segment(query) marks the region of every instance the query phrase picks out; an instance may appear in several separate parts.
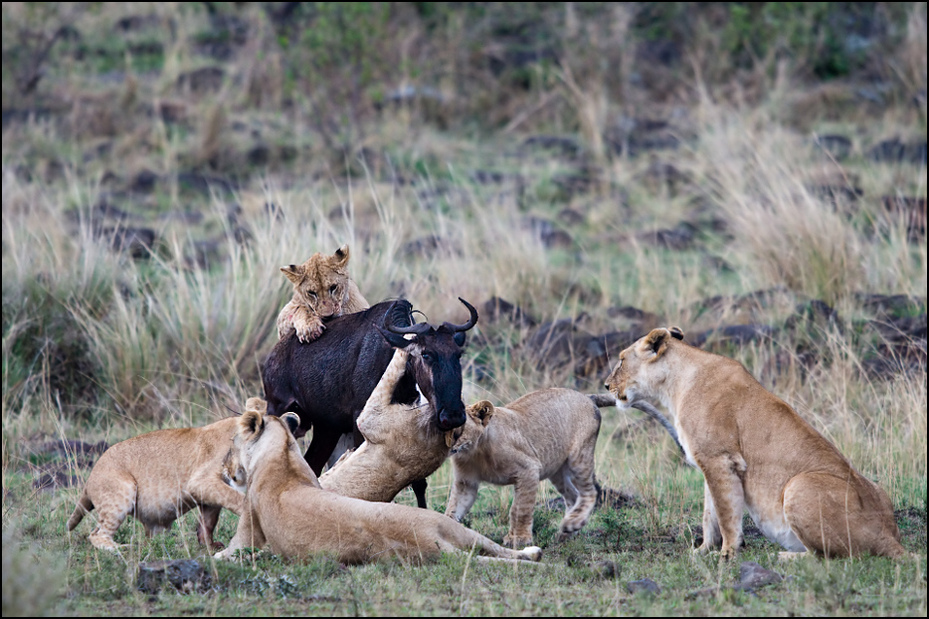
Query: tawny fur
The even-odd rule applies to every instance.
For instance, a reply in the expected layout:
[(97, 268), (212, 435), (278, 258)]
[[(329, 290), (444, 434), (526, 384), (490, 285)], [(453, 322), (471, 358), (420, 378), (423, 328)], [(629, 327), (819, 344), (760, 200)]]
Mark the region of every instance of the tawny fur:
[(398, 349), (357, 419), (357, 425), (365, 440), (355, 451), (346, 454), (328, 471), (318, 479), (322, 487), (345, 496), (371, 501), (388, 502), (413, 481), (426, 478), (438, 469), (445, 460), (461, 429), (443, 432), (438, 429), (434, 421), (435, 414), (428, 402), (421, 401), (413, 404), (391, 404), (391, 398), (397, 383), (406, 371), (409, 352)]
[[(473, 505), (481, 482), (515, 486), (508, 533), (503, 544), (518, 546), (532, 543), (533, 512), (538, 488), (541, 480), (550, 479), (565, 500), (566, 514), (560, 525), (560, 536), (568, 536), (578, 531), (587, 523), (595, 505), (597, 494), (594, 471), (594, 454), (601, 420), (596, 399), (569, 389), (553, 388), (532, 392), (503, 407), (495, 407), (485, 400), (467, 407), (468, 418), (462, 433), (452, 451), (454, 482), (445, 515), (461, 521)], [(603, 405), (612, 405), (612, 399), (602, 399)]]
[(279, 339), (283, 339), (295, 331), (300, 342), (308, 342), (317, 339), (325, 328), (324, 319), (367, 309), (369, 305), (348, 273), (349, 245), (343, 245), (331, 257), (318, 252), (301, 265), (290, 265), (280, 269), (292, 283), (294, 290), (292, 298), (279, 313), (277, 324)]
[(246, 479), (246, 508), (235, 537), (226, 550), (215, 555), (219, 559), (231, 558), (237, 549), (244, 547), (262, 547), (268, 543), (275, 554), (290, 558), (305, 558), (322, 553), (348, 564), (364, 563), (397, 557), (404, 561), (419, 562), (436, 557), (443, 552), (475, 552), (495, 559), (538, 561), (542, 551), (534, 547), (518, 551), (507, 549), (436, 512), (392, 503), (376, 503), (343, 496), (321, 488), (317, 479), (303, 458), (291, 431), (300, 423), (295, 413), (287, 413), (280, 418), (248, 410), (240, 419), (239, 428), (233, 443), (233, 465), (241, 469), (242, 474), (228, 477)]
[(704, 541), (698, 551), (705, 552), (720, 546), (722, 557), (733, 558), (742, 542), (742, 518), (745, 507), (764, 535), (794, 552), (810, 551), (832, 557), (866, 554), (898, 557), (904, 554), (889, 497), (881, 488), (860, 474), (838, 450), (788, 405), (760, 385), (739, 362), (687, 345), (679, 328), (655, 329), (619, 354), (619, 362), (608, 379), (607, 387), (617, 398), (620, 408), (644, 401), (665, 406), (673, 419), (688, 461), (701, 469), (705, 478)]
[(114, 551), (118, 548), (112, 536), (130, 513), (142, 522), (149, 536), (168, 528), (174, 520), (195, 506), (200, 508), (198, 540), (209, 547), (222, 547), (213, 541), (212, 534), (223, 507), (241, 515), (244, 505), (243, 497), (223, 483), (221, 472), (223, 460), (230, 449), (238, 418), (233, 417), (199, 428), (168, 429), (151, 432), (115, 444), (102, 454), (91, 471), (76, 507), (67, 524), (68, 531), (73, 530), (90, 510), (97, 509), (98, 523), (88, 538), (96, 548)]

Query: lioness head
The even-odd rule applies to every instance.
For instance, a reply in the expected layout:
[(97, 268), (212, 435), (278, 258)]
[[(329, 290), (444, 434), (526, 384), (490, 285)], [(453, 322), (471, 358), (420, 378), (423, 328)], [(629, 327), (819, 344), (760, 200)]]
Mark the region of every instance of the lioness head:
[(449, 455), (465, 454), (472, 450), (478, 443), (493, 415), (495, 409), (493, 404), (486, 400), (482, 400), (467, 407), (466, 410), (467, 418), (465, 424), (461, 429), (461, 433), (451, 450)]
[(294, 433), (299, 427), (300, 419), (295, 413), (289, 412), (278, 418), (267, 414), (267, 403), (259, 398), (248, 398), (245, 412), (240, 416), (236, 433), (233, 439), (233, 446), (224, 461), (223, 479), (227, 484), (238, 490), (245, 485), (249, 472), (253, 470), (254, 464), (261, 456), (264, 444), (274, 443), (261, 440), (268, 433), (282, 432), (287, 436), (277, 437), (296, 446), (296, 442), (293, 437)]
[(677, 327), (653, 329), (650, 333), (638, 340), (620, 353), (618, 363), (607, 380), (605, 387), (617, 398), (617, 405), (621, 408), (629, 408), (637, 399), (650, 398), (667, 376), (667, 368), (660, 362), (666, 354), (673, 340), (683, 340), (683, 332)]
[(330, 257), (317, 252), (301, 265), (288, 265), (280, 269), (293, 284), (295, 293), (301, 302), (310, 308), (321, 318), (325, 318), (342, 315), (344, 304), (348, 301), (349, 293), (348, 283), (350, 279), (347, 267), (349, 259), (349, 248), (347, 244), (341, 247)]

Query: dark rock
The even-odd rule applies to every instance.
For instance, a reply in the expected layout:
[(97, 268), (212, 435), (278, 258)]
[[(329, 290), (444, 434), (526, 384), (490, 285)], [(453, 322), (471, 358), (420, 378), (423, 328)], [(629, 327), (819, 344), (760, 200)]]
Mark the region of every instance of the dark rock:
[(150, 170), (146, 169), (143, 169), (134, 176), (130, 182), (129, 187), (129, 191), (140, 193), (149, 193), (153, 191), (157, 182), (161, 179), (159, 176)]
[(522, 144), (522, 148), (533, 149), (554, 150), (559, 152), (563, 156), (572, 158), (577, 156), (581, 152), (582, 148), (579, 142), (575, 138), (547, 135), (537, 135), (527, 137)]
[(926, 164), (927, 158), (927, 142), (923, 139), (905, 143), (896, 138), (881, 142), (869, 149), (866, 155), (868, 159), (878, 162), (897, 163)]
[(658, 584), (650, 578), (643, 578), (645, 579), (627, 582), (627, 590), (632, 594), (636, 595), (640, 594), (653, 595), (657, 595), (661, 590)]
[(206, 591), (211, 585), (211, 576), (197, 561), (190, 559), (164, 560), (140, 563), (137, 582), (138, 589), (146, 593), (152, 594), (159, 593), (166, 583), (170, 583), (176, 590), (183, 593), (198, 592)]
[(138, 259), (150, 257), (156, 238), (156, 232), (149, 228), (118, 227), (116, 228), (105, 228), (100, 231), (100, 237), (109, 238), (114, 250), (127, 252), (134, 258)]
[(61, 487), (72, 487), (79, 486), (82, 482), (81, 477), (66, 470), (58, 470), (48, 473), (43, 473), (33, 482), (33, 486), (36, 490), (45, 491), (51, 491)]
[(744, 345), (750, 342), (770, 340), (777, 331), (774, 327), (758, 324), (747, 324), (745, 325), (729, 325), (692, 334), (685, 335), (685, 340), (695, 347), (702, 347), (708, 344), (716, 344), (731, 343), (739, 345)]
[(830, 134), (814, 136), (814, 143), (836, 160), (844, 160), (850, 155), (852, 148), (852, 141), (846, 136)]
[(566, 225), (578, 225), (584, 223), (585, 219), (585, 216), (577, 210), (569, 208), (560, 210), (557, 216), (558, 221)]
[(615, 561), (607, 560), (602, 560), (589, 564), (589, 567), (600, 577), (604, 579), (611, 580), (618, 578), (621, 574), (621, 565)]
[(225, 70), (217, 66), (210, 66), (183, 73), (177, 78), (176, 85), (179, 90), (196, 94), (204, 94), (217, 91), (222, 87), (225, 76)]
[(271, 158), (271, 148), (265, 144), (256, 144), (247, 151), (246, 156), (246, 160), (250, 165), (259, 166), (267, 165)]
[(106, 441), (101, 441), (97, 443), (93, 444), (78, 440), (66, 439), (67, 440), (58, 439), (60, 440), (46, 442), (42, 444), (36, 449), (36, 453), (43, 454), (52, 454), (58, 456), (101, 454), (109, 447)]
[(521, 327), (531, 327), (536, 325), (538, 321), (534, 318), (526, 313), (519, 307), (501, 298), (495, 296), (484, 303), (481, 313), (481, 318), (489, 322), (493, 322), (500, 319), (506, 319)]
[(638, 238), (647, 243), (672, 250), (681, 251), (693, 248), (695, 244), (696, 229), (694, 225), (688, 222), (683, 221), (673, 228), (665, 229), (660, 229), (638, 235)]
[(573, 351), (575, 359), (574, 376), (581, 378), (591, 378), (601, 376), (609, 367), (611, 360), (615, 362), (620, 352), (644, 334), (636, 330), (610, 332), (597, 336), (588, 336), (582, 340), (578, 339), (575, 344), (583, 343), (583, 347), (575, 346)]
[(117, 29), (123, 32), (129, 32), (142, 30), (148, 28), (154, 28), (159, 27), (161, 23), (161, 18), (157, 15), (152, 14), (148, 15), (132, 15), (121, 18), (115, 24)]
[(401, 252), (407, 255), (417, 255), (426, 258), (432, 257), (437, 254), (447, 255), (458, 254), (459, 252), (453, 243), (444, 237), (437, 235), (429, 235), (409, 241), (402, 246)]
[(766, 569), (754, 562), (742, 562), (740, 566), (740, 582), (737, 588), (744, 590), (750, 590), (781, 582), (784, 577), (774, 572)]
[(823, 184), (819, 185), (808, 185), (807, 190), (814, 196), (819, 198), (829, 204), (836, 206), (843, 204), (848, 204), (857, 201), (864, 193), (861, 187), (845, 185), (836, 185)]
[(554, 222), (546, 219), (534, 217), (530, 217), (526, 222), (527, 226), (531, 228), (546, 247), (550, 248), (555, 247), (562, 247), (569, 248), (573, 246), (573, 239), (568, 233), (558, 228)]
[(207, 195), (211, 194), (211, 190), (220, 190), (231, 193), (238, 188), (237, 184), (229, 180), (217, 177), (207, 175), (197, 172), (182, 172), (177, 174), (177, 180), (178, 184), (181, 188)]

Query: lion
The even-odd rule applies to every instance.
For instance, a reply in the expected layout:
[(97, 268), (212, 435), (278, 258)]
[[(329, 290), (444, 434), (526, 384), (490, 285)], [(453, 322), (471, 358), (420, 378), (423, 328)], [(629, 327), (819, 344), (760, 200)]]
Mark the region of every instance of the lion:
[(213, 555), (217, 559), (232, 559), (238, 549), (247, 547), (260, 548), (268, 544), (273, 552), (286, 558), (305, 558), (313, 554), (325, 553), (346, 564), (359, 564), (396, 558), (415, 563), (438, 557), (441, 553), (474, 552), (486, 555), (482, 560), (537, 561), (541, 559), (541, 548), (531, 547), (518, 551), (505, 548), (437, 512), (391, 503), (376, 503), (348, 497), (323, 489), (301, 453), (292, 431), (299, 427), (299, 416), (289, 412), (277, 418), (259, 410), (248, 410), (240, 417), (231, 452), (225, 464), (226, 477), (233, 486), (245, 482), (245, 508), (235, 536), (226, 549)]
[(476, 499), (480, 482), (487, 482), (499, 485), (515, 485), (513, 502), (510, 511), (510, 527), (503, 544), (515, 547), (532, 543), (533, 512), (538, 488), (541, 480), (550, 479), (564, 499), (566, 511), (559, 528), (561, 538), (573, 535), (587, 523), (596, 503), (597, 493), (594, 471), (594, 455), (601, 419), (598, 406), (613, 406), (613, 399), (585, 395), (569, 389), (549, 388), (530, 393), (503, 407), (496, 407), (488, 401), (482, 400), (468, 407), (464, 430), (451, 451), (454, 480), (445, 514), (459, 521), (467, 514)]
[(745, 507), (763, 534), (788, 550), (780, 555), (785, 558), (809, 552), (830, 557), (856, 556), (867, 553), (898, 558), (905, 553), (894, 518), (892, 502), (884, 491), (865, 477), (825, 438), (783, 401), (768, 391), (737, 361), (685, 344), (680, 328), (656, 328), (620, 353), (618, 363), (605, 384), (622, 409), (643, 401), (665, 406), (673, 420), (688, 462), (703, 471), (705, 482), (703, 525), (704, 541), (697, 551), (703, 554), (721, 545), (721, 557), (733, 558), (742, 543), (742, 517)]
[(280, 311), (277, 321), (279, 339), (283, 339), (294, 332), (302, 343), (318, 339), (325, 327), (323, 320), (347, 313), (353, 313), (367, 309), (369, 305), (348, 273), (349, 246), (345, 243), (330, 257), (317, 252), (301, 265), (292, 265), (281, 267), (282, 271), (292, 283), (294, 289), (292, 299)]
[(365, 440), (356, 450), (347, 452), (326, 472), (319, 477), (319, 483), (325, 489), (334, 491), (342, 495), (370, 501), (389, 502), (404, 488), (414, 481), (426, 478), (438, 469), (448, 456), (450, 449), (461, 432), (461, 428), (441, 432), (433, 421), (435, 414), (429, 403), (400, 404), (391, 402), (395, 387), (405, 372), (409, 353), (403, 349), (397, 349), (391, 361), (357, 419), (358, 428)]
[(93, 467), (74, 510), (66, 526), (71, 532), (89, 511), (96, 509), (98, 513), (98, 525), (89, 535), (90, 542), (98, 549), (115, 551), (119, 548), (112, 537), (127, 515), (132, 514), (143, 523), (147, 535), (151, 536), (168, 528), (174, 520), (197, 505), (200, 510), (197, 532), (199, 542), (214, 550), (223, 546), (212, 538), (222, 507), (241, 515), (245, 503), (243, 497), (223, 482), (221, 469), (237, 426), (238, 417), (231, 417), (199, 428), (168, 429), (149, 432), (113, 445), (102, 454)]

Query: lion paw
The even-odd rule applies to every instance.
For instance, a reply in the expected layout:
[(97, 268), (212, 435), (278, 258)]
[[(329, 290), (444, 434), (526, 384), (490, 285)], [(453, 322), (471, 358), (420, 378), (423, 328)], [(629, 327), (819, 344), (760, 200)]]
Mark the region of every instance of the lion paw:
[(511, 534), (507, 534), (503, 540), (503, 545), (514, 549), (523, 548), (532, 544), (532, 540), (531, 536), (528, 537)]
[(297, 336), (300, 342), (305, 343), (311, 342), (320, 337), (325, 327), (320, 319), (315, 318), (299, 325), (295, 323), (294, 326)]

